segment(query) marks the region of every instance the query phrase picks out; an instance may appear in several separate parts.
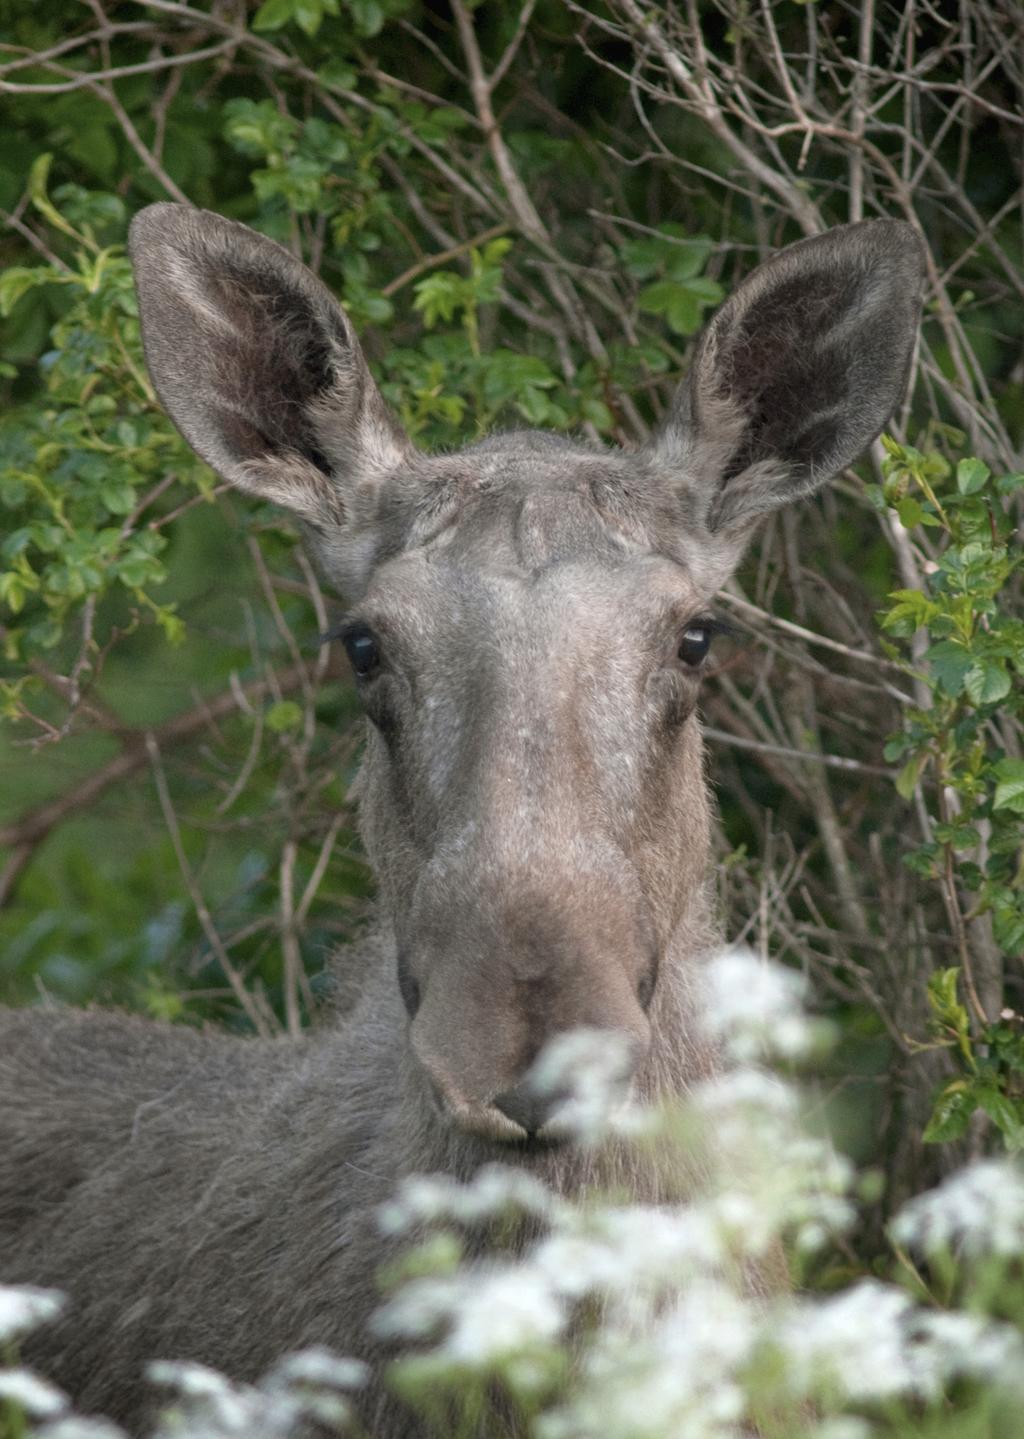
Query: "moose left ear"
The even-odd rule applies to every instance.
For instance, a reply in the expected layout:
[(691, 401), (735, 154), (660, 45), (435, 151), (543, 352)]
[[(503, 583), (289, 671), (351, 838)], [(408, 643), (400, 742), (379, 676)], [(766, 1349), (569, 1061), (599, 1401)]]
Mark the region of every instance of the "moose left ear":
[(218, 214), (163, 202), (146, 207), (132, 222), (129, 245), (135, 273), (145, 354), (155, 388), (170, 417), (198, 455), (233, 486), (288, 509), (323, 535), (353, 527), (361, 493), (374, 490), (416, 453), (373, 381), (350, 322), (327, 288), (291, 254), (266, 237)]
[(923, 245), (911, 225), (891, 220), (875, 220), (845, 226), (790, 246), (756, 269), (719, 309), (700, 338), (691, 371), (678, 392), (665, 427), (652, 448), (657, 465), (677, 473), (691, 521), (707, 532), (740, 544), (760, 516), (813, 491), (851, 462), (878, 434), (903, 395), (920, 317), (924, 270)]

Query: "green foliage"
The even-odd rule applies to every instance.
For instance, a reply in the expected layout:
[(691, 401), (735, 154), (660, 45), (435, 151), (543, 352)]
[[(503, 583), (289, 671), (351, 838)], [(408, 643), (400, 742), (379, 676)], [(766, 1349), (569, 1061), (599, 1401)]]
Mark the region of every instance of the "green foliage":
[(688, 236), (683, 226), (671, 222), (658, 226), (658, 234), (624, 244), (621, 254), (626, 271), (640, 280), (654, 280), (641, 289), (637, 298), (638, 307), (644, 313), (663, 315), (670, 328), (678, 335), (691, 336), (700, 328), (706, 308), (717, 304), (725, 297), (720, 284), (701, 273), (712, 251), (712, 241), (706, 236)]
[[(894, 590), (880, 621), (885, 633), (917, 644), (906, 670), (928, 695), (928, 704), (906, 706), (903, 729), (886, 743), (885, 758), (903, 763), (895, 784), (904, 799), (919, 793), (929, 816), (929, 837), (908, 851), (905, 862), (940, 885), (961, 935), (968, 923), (988, 914), (995, 943), (1011, 963), (1024, 953), (1024, 761), (1006, 750), (1004, 721), (1024, 718), (1024, 623), (1016, 613), (1023, 556), (1016, 547), (1012, 498), (1024, 483), (1023, 474), (994, 475), (978, 458), (961, 459), (954, 469), (938, 452), (927, 453), (885, 437), (884, 483), (877, 501), (893, 508), (908, 531), (926, 526), (939, 540), (926, 591)], [(961, 1137), (974, 1110), (983, 1109), (1011, 1149), (1024, 1146), (1024, 1057), (1020, 1017), (1007, 1009), (1004, 1022), (994, 1023), (979, 1001), (965, 937), (959, 967), (938, 971), (929, 982), (929, 1000), (937, 1029), (964, 1071), (941, 1089), (925, 1138), (933, 1142)], [(974, 1028), (955, 994), (958, 974), (967, 985), (975, 1015)], [(959, 915), (960, 894), (969, 896), (969, 912)]]
[(957, 987), (960, 971), (956, 967), (937, 971), (929, 982), (929, 999), (936, 1038), (955, 1055), (961, 1072), (943, 1084), (935, 1099), (933, 1113), (924, 1133), (925, 1142), (938, 1143), (963, 1138), (974, 1114), (980, 1110), (991, 1120), (1009, 1151), (1024, 1150), (1024, 1018), (1007, 1008), (997, 1022), (983, 1025), (974, 1034), (967, 1009), (958, 998)]
[[(81, 229), (41, 197), (38, 203), (75, 243), (73, 266), (13, 267), (0, 279), (0, 314), (10, 316), (33, 287), (54, 287), (62, 313), (52, 332), (52, 349), (40, 358), (43, 387), (35, 402), (9, 415), (0, 436), (0, 501), (6, 513), (6, 534), (0, 546), (0, 600), (5, 610), (4, 649), (7, 660), (28, 661), (54, 648), (86, 605), (92, 606), (116, 585), (133, 600), (134, 622), (144, 614), (155, 618), (172, 644), (181, 639), (181, 623), (172, 604), (161, 604), (153, 593), (167, 578), (162, 556), (167, 540), (158, 530), (138, 524), (156, 492), (166, 490), (168, 472), (210, 490), (210, 479), (166, 420), (144, 372), (131, 268), (120, 246), (101, 246), (86, 215), (124, 222), (123, 209), (106, 203), (111, 197), (64, 192), (54, 198), (67, 202)], [(16, 717), (20, 686), (6, 681), (0, 689), (8, 715)]]

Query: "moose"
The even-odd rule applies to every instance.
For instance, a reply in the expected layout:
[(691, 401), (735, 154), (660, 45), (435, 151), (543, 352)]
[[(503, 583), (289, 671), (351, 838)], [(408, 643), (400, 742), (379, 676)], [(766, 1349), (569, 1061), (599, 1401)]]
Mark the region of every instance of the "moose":
[[(201, 1359), (240, 1379), (254, 1378), (280, 1355), (315, 1342), (380, 1363), (368, 1320), (378, 1301), (374, 1276), (391, 1252), (376, 1213), (406, 1174), (440, 1172), (463, 1180), (494, 1159), (526, 1167), (568, 1195), (611, 1179), (657, 1202), (656, 1163), (610, 1145), (596, 1152), (553, 1139), (553, 1098), (531, 1082), (533, 1063), (548, 1040), (581, 1026), (617, 1036), (630, 1060), (622, 1083), (645, 1101), (679, 1094), (716, 1064), (697, 1026), (702, 959), (719, 941), (709, 884), (711, 815), (697, 700), (715, 625), (709, 607), (763, 516), (819, 489), (871, 443), (903, 395), (920, 317), (924, 248), (911, 226), (885, 218), (847, 225), (790, 245), (753, 270), (712, 317), (657, 434), (629, 451), (529, 429), (493, 434), (454, 454), (419, 453), (385, 404), (347, 318), (323, 283), (286, 250), (235, 221), (185, 206), (156, 203), (136, 216), (130, 237), (147, 362), (159, 399), (190, 445), (226, 482), (294, 514), (323, 573), (349, 604), (340, 634), (368, 722), (360, 785), (360, 829), (379, 889), (379, 920), (351, 962), (363, 978), (355, 1004), (299, 1040), (243, 1038), (106, 1011), (44, 1005), (0, 1014), (0, 1279), (54, 1286), (71, 1296), (65, 1315), (27, 1344), (27, 1355), (83, 1407), (144, 1430), (151, 1401), (143, 1373), (150, 1358)], [(381, 1439), (400, 1439), (415, 1427), (378, 1381), (367, 1396), (367, 1428)]]

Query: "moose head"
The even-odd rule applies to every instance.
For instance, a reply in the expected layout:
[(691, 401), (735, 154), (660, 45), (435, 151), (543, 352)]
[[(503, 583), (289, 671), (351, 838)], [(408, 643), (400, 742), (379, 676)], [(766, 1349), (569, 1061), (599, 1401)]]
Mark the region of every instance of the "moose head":
[(650, 1087), (650, 1052), (664, 1012), (678, 1012), (697, 933), (706, 920), (709, 807), (696, 705), (714, 627), (709, 607), (763, 516), (820, 488), (874, 439), (903, 393), (919, 318), (923, 250), (911, 227), (888, 219), (850, 225), (788, 247), (755, 270), (711, 319), (658, 434), (636, 450), (607, 449), (534, 430), (499, 433), (452, 454), (424, 455), (410, 441), (380, 395), (349, 321), (325, 286), (278, 244), (215, 214), (160, 203), (135, 219), (131, 237), (146, 354), (159, 397), (191, 446), (227, 482), (295, 514), (322, 569), (350, 605), (340, 632), (368, 720), (361, 823), (395, 945), (394, 1006), (408, 1037), (409, 1061), (442, 1116), (460, 1129), (498, 1140), (544, 1135), (552, 1107), (529, 1083), (534, 1058), (552, 1036), (583, 1026), (620, 1037), (639, 1085)]

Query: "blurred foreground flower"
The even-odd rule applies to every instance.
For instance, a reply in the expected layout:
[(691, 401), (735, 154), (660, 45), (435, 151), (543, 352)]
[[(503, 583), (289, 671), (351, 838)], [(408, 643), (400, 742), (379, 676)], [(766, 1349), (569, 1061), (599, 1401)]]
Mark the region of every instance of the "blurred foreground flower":
[[(1024, 1292), (1024, 1170), (1008, 1161), (977, 1163), (906, 1206), (891, 1228), (895, 1241), (932, 1261), (939, 1278), (979, 1272), (960, 1309), (929, 1307), (921, 1275), (913, 1292), (875, 1277), (855, 1280), (826, 1295), (794, 1292), (785, 1281), (783, 1260), (825, 1248), (851, 1225), (853, 1170), (826, 1139), (807, 1130), (803, 1092), (767, 1066), (804, 1059), (821, 1047), (821, 1030), (802, 1012), (800, 979), (733, 949), (709, 965), (710, 1030), (726, 1067), (665, 1110), (624, 1110), (622, 1057), (587, 1035), (564, 1037), (536, 1071), (565, 1101), (562, 1111), (598, 1165), (601, 1144), (650, 1146), (670, 1181), (666, 1203), (631, 1203), (623, 1193), (595, 1191), (572, 1202), (519, 1166), (486, 1165), (466, 1184), (441, 1176), (410, 1176), (379, 1214), (383, 1230), (409, 1247), (386, 1275), (392, 1293), (375, 1315), (374, 1330), (396, 1346), (391, 1382), (437, 1439), (515, 1432), (536, 1439), (935, 1439), (1011, 1435), (1024, 1394)], [(239, 1384), (197, 1363), (156, 1363), (149, 1373), (172, 1394), (152, 1439), (307, 1439), (361, 1433), (351, 1392), (367, 1377), (363, 1365), (314, 1348), (285, 1358), (256, 1385)], [(14, 1344), (62, 1308), (59, 1294), (0, 1287), (0, 1339), (12, 1360), (0, 1373), (0, 1439), (6, 1439), (4, 1408), (32, 1423), (11, 1433), (41, 1439), (126, 1439), (117, 1427), (73, 1415), (60, 1391), (14, 1362)], [(701, 1181), (678, 1194), (678, 1177), (696, 1173)]]
[(890, 1227), (894, 1240), (899, 1244), (927, 1255), (950, 1251), (974, 1258), (990, 1255), (1003, 1257), (1024, 1256), (1024, 1166), (1010, 1159), (996, 1159), (974, 1163), (945, 1180), (939, 1187), (908, 1202)]

